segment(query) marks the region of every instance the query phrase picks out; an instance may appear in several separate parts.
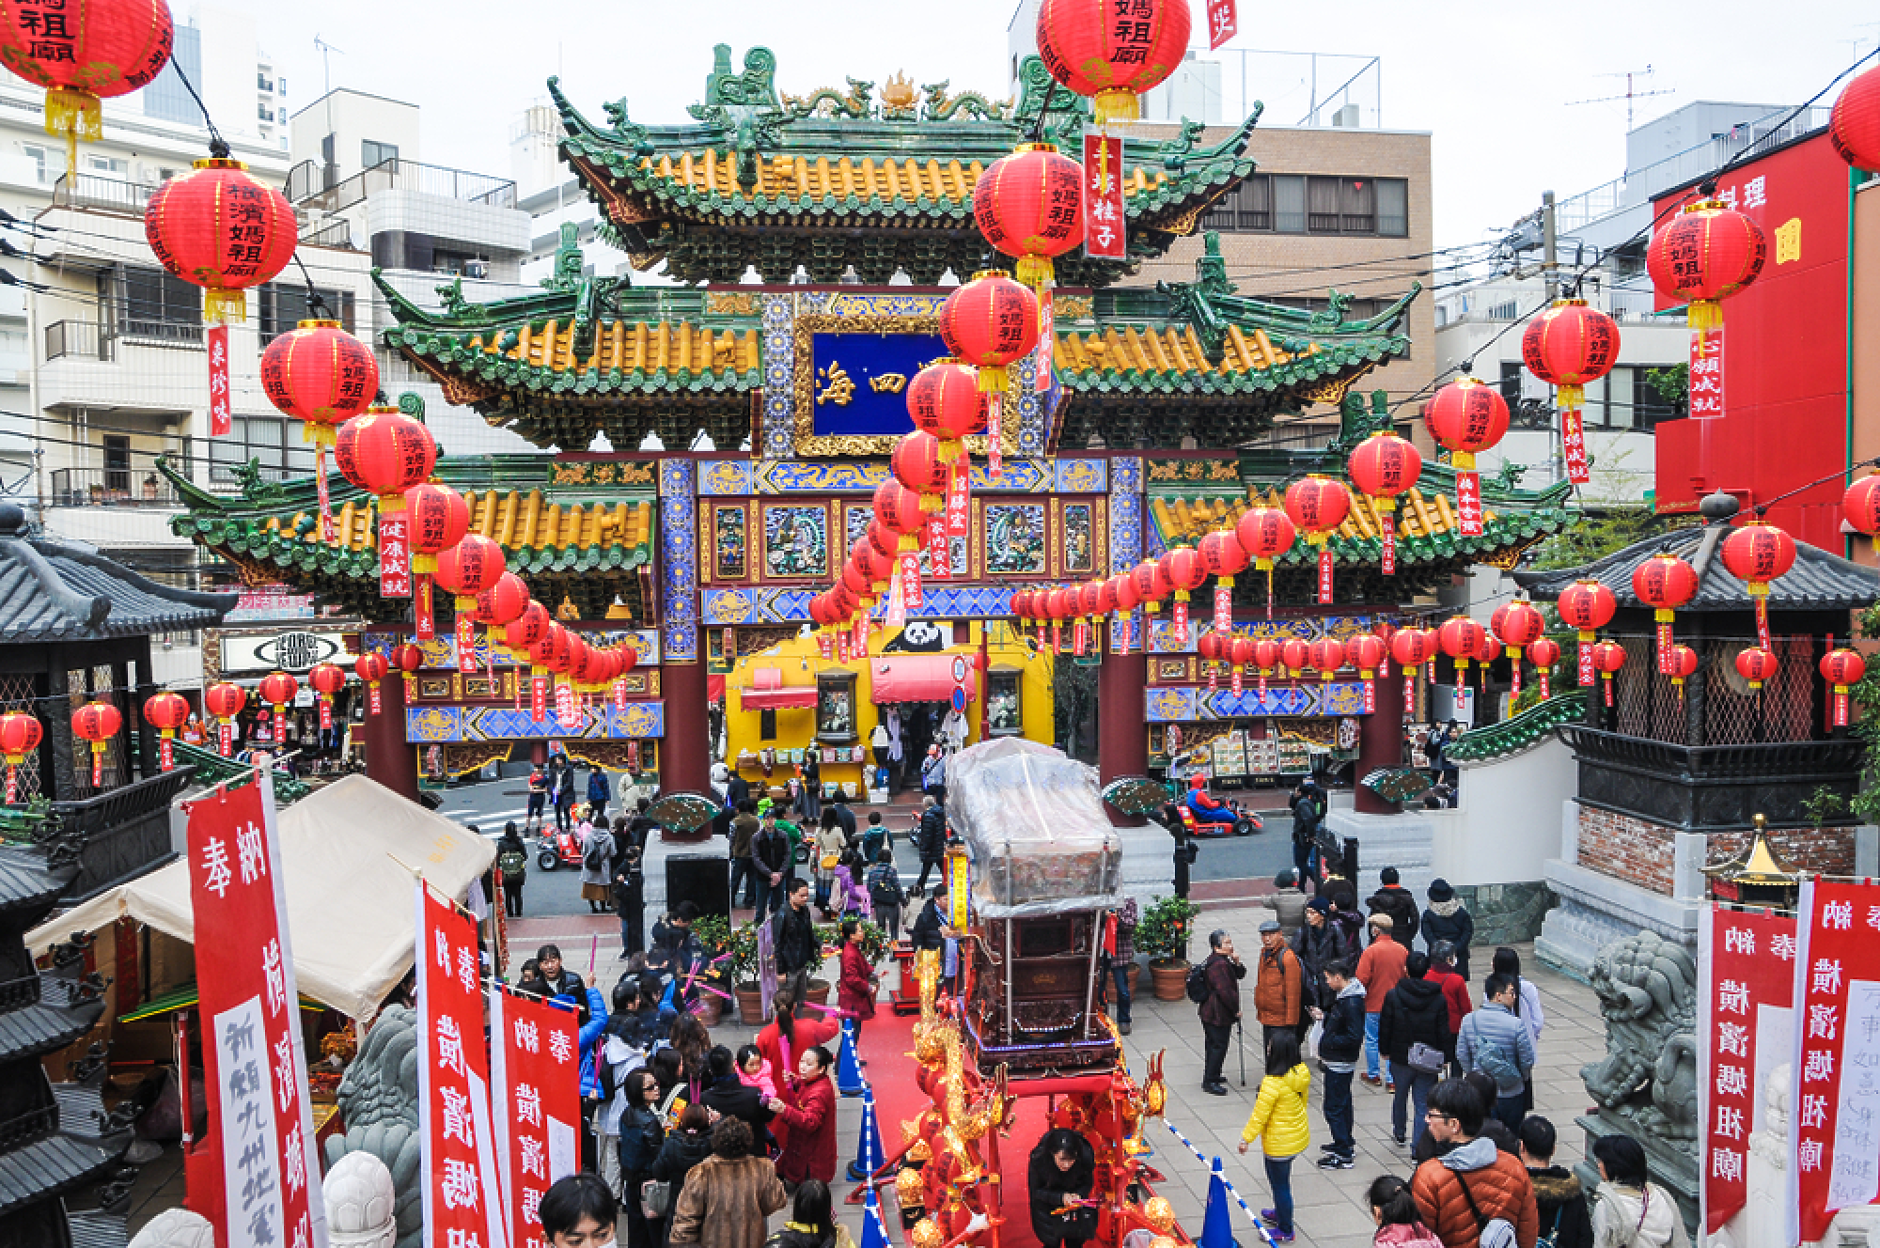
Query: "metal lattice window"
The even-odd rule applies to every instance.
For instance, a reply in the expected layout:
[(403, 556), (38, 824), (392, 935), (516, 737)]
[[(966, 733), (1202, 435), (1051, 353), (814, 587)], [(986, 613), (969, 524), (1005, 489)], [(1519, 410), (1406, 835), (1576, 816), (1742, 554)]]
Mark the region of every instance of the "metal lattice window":
[[(103, 793), (127, 783), (122, 752), (124, 739), (122, 732), (105, 743), (102, 759), (101, 785), (91, 789), (92, 759), (91, 744), (74, 736), (72, 742), (75, 787), (82, 792)], [(115, 688), (112, 668), (109, 664), (68, 671), (68, 682), (70, 711), (74, 712), (90, 700), (111, 701), (123, 710), (121, 700), (112, 696)]]
[[(1704, 684), (1703, 742), (1710, 745), (1805, 741), (1815, 739), (1813, 643), (1807, 636), (1781, 636), (1770, 641), (1778, 659), (1778, 671), (1757, 695), (1735, 670), (1735, 656), (1749, 641), (1716, 639), (1696, 641)], [(1614, 679), (1618, 733), (1676, 744), (1692, 744), (1687, 711), (1670, 680), (1658, 672), (1654, 637), (1648, 636), (1616, 637), (1627, 653), (1626, 665)]]
[[(0, 675), (0, 709), (24, 711), (31, 714), (41, 715), (33, 700), (37, 695), (34, 676), (22, 675)], [(24, 758), (17, 767), (16, 778), (18, 802), (25, 803), (41, 795), (45, 791), (41, 775), (40, 754), (37, 750)]]

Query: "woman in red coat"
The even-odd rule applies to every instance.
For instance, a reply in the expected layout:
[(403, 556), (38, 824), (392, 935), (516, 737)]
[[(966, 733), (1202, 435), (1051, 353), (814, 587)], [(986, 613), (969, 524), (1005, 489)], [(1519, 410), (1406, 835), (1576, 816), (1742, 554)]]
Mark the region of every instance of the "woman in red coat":
[(878, 980), (862, 949), (862, 932), (860, 922), (850, 918), (841, 924), (841, 967), (838, 988), (838, 1005), (854, 1020), (853, 1038), (858, 1056), (863, 1023), (875, 1015)]
[(803, 1051), (794, 1077), (788, 1081), (784, 1100), (773, 1099), (768, 1105), (789, 1128), (789, 1136), (775, 1167), (779, 1177), (792, 1187), (812, 1177), (828, 1184), (834, 1180), (837, 1162), (836, 1117), (836, 1093), (828, 1073), (835, 1059), (827, 1049), (817, 1044)]
[[(754, 1043), (769, 1063), (774, 1074), (780, 1078), (796, 1070), (801, 1056), (808, 1047), (833, 1041), (840, 1033), (840, 1024), (834, 1017), (798, 1018), (796, 1013), (799, 1003), (788, 989), (777, 991), (772, 1000), (774, 1018), (756, 1036)], [(788, 1053), (784, 1051), (787, 1041)]]

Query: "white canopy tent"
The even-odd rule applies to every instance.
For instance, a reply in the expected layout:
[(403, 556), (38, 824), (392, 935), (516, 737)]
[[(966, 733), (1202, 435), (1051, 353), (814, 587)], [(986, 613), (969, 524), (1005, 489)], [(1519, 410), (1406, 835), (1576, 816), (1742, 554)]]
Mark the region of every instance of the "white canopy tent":
[[(443, 895), (461, 900), (471, 882), (489, 870), (496, 854), (493, 843), (361, 776), (347, 776), (279, 812), (278, 821), (288, 921), (300, 993), (352, 1017), (369, 1020), (414, 962), (413, 868)], [(27, 948), (39, 951), (77, 931), (98, 931), (124, 916), (193, 945), (195, 937), (187, 863), (179, 860), (46, 921), (26, 937)]]

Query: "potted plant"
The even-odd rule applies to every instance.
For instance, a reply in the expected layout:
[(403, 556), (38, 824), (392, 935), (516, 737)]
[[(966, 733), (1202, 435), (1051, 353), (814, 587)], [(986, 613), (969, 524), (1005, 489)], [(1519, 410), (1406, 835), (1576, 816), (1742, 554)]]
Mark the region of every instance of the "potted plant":
[(732, 957), (733, 936), (728, 916), (711, 915), (699, 918), (693, 925), (692, 931), (698, 940), (707, 966), (697, 977), (700, 1022), (709, 1028), (720, 1021), (727, 996), (734, 988)]
[(1151, 904), (1144, 913), (1136, 931), (1136, 948), (1150, 958), (1149, 966), (1155, 999), (1169, 1001), (1182, 1000), (1189, 964), (1186, 959), (1188, 941), (1193, 923), (1200, 909), (1182, 897), (1152, 897)]
[(763, 994), (757, 978), (759, 970), (757, 922), (749, 921), (731, 931), (727, 951), (729, 956), (725, 964), (739, 1010), (740, 1023), (750, 1026), (760, 1026), (764, 1023)]

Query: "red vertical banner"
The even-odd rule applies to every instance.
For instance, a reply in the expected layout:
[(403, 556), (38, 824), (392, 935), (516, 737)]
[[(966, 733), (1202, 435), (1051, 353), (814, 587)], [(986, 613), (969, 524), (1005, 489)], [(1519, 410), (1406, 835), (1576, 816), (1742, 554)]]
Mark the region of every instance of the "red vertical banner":
[(1720, 326), (1713, 329), (1691, 333), (1688, 378), (1688, 415), (1695, 419), (1718, 418), (1725, 414), (1724, 366), (1724, 327)]
[(232, 431), (231, 406), (230, 355), (228, 341), (228, 326), (224, 323), (212, 323), (207, 328), (207, 350), (209, 370), (209, 408), (211, 436), (228, 436)]
[(505, 1236), (489, 1100), (489, 1061), (484, 1035), (484, 1008), (475, 922), (419, 880), (415, 886), (417, 939), (419, 1132), (421, 1143), (425, 1248), (487, 1248), (512, 1242)]
[(435, 636), (435, 618), (433, 598), (433, 583), (428, 575), (418, 575), (414, 584), (414, 634), (419, 641), (433, 640)]
[(1381, 547), (1380, 572), (1385, 575), (1394, 575), (1396, 558), (1395, 533), (1395, 525), (1394, 516), (1390, 513), (1380, 513)]
[(1880, 887), (1806, 878), (1801, 890), (1798, 952), (1794, 969), (1795, 1037), (1790, 1049), (1794, 1075), (1789, 1152), (1796, 1218), (1788, 1242), (1805, 1241), (1823, 1239), (1837, 1210), (1873, 1202), (1880, 1193), (1875, 1125), (1880, 1119), (1880, 981), (1859, 978), (1862, 969), (1880, 965)]
[(1569, 479), (1574, 485), (1590, 484), (1590, 468), (1586, 446), (1582, 411), (1576, 407), (1561, 410), (1563, 455)]
[(210, 1116), (220, 1159), (225, 1203), (216, 1239), (229, 1248), (313, 1248), (326, 1244), (326, 1225), (308, 1091), (291, 941), (287, 924), (271, 780), (265, 772), (238, 790), (224, 789), (186, 805), (191, 900), (198, 939), (196, 963), (202, 1017), (209, 1028), (203, 1045), (207, 1085), (216, 1101)]
[(1210, 50), (1217, 50), (1237, 34), (1237, 16), (1235, 0), (1208, 0), (1207, 13), (1210, 43)]
[(1464, 536), (1483, 536), (1483, 513), (1479, 474), (1474, 471), (1457, 471), (1456, 476), (1457, 513), (1459, 532)]
[(1581, 632), (1577, 647), (1578, 684), (1582, 687), (1591, 688), (1595, 682), (1595, 665), (1593, 659), (1593, 633)]
[(1329, 545), (1322, 545), (1319, 550), (1317, 565), (1317, 599), (1320, 604), (1328, 605), (1333, 602), (1334, 568), (1334, 558)]
[(1048, 287), (1040, 296), (1040, 335), (1034, 361), (1034, 392), (1041, 394), (1050, 391), (1054, 378), (1055, 324), (1054, 290)]
[(929, 524), (926, 530), (929, 575), (936, 580), (950, 580), (952, 576), (951, 559), (951, 544), (944, 524), (937, 521)]
[[(1794, 916), (1713, 907), (1700, 925), (1699, 966), (1698, 1070), (1701, 1077), (1699, 1115), (1706, 1145), (1698, 1155), (1708, 1158), (1700, 1183), (1705, 1233), (1712, 1234), (1746, 1205), (1747, 1137), (1754, 1128), (1758, 1093), (1775, 1067), (1789, 1059), (1789, 1044), (1775, 1042), (1770, 1033), (1787, 1016), (1793, 1000), (1796, 923)], [(1765, 1016), (1764, 1009), (1783, 1012)]]
[(612, 682), (611, 691), (615, 711), (623, 711), (627, 708), (628, 688), (627, 681), (623, 678), (618, 678)]
[(408, 537), (408, 513), (402, 508), (392, 512), (380, 511), (377, 524), (380, 560), (381, 597), (394, 598), (407, 598), (412, 596), (412, 575)]
[(463, 673), (475, 673), (478, 669), (476, 650), (475, 622), (473, 615), (461, 605), (466, 599), (460, 599), (455, 618), (455, 646), (458, 672)]
[(1121, 260), (1127, 258), (1126, 228), (1123, 189), (1123, 139), (1119, 136), (1109, 136), (1086, 129), (1083, 138), (1085, 253), (1088, 258)]
[(579, 722), (579, 713), (575, 704), (574, 692), (572, 686), (564, 682), (557, 682), (555, 688), (555, 699), (558, 724), (565, 728), (575, 727)]
[(544, 1238), (537, 1207), (550, 1184), (579, 1170), (581, 1115), (577, 1021), (572, 1011), (493, 988), (489, 994), (496, 1142), (507, 1216), (516, 1243), (534, 1245)]
[(1217, 581), (1214, 591), (1214, 630), (1220, 633), (1231, 643), (1233, 627), (1232, 610), (1232, 588)]
[(947, 493), (945, 506), (944, 529), (947, 537), (967, 538), (970, 534), (970, 460), (963, 452), (955, 459)]
[(901, 551), (900, 556), (901, 608), (905, 611), (920, 611), (925, 607), (918, 551)]
[(320, 514), (321, 540), (326, 543), (337, 542), (337, 529), (332, 515), (326, 461), (326, 447), (324, 443), (315, 442), (316, 468), (315, 472), (317, 500)]
[(531, 706), (531, 722), (540, 723), (545, 721), (548, 701), (548, 678), (545, 674), (535, 673), (530, 676)]

